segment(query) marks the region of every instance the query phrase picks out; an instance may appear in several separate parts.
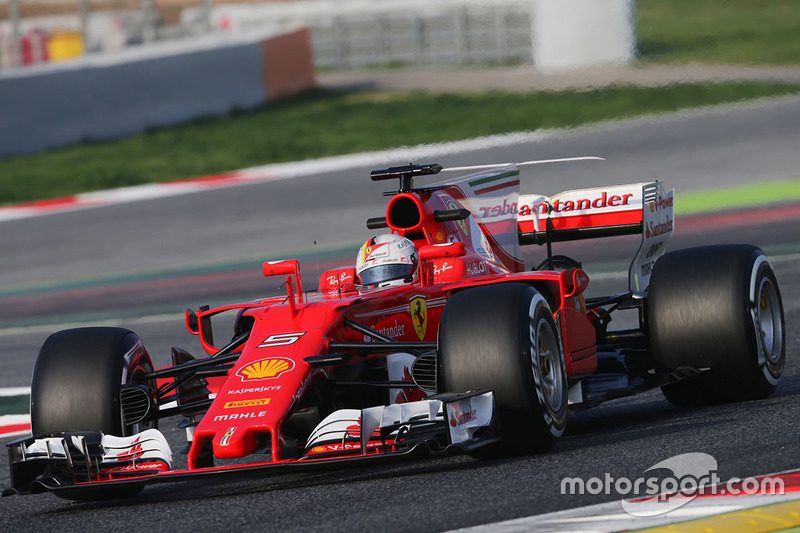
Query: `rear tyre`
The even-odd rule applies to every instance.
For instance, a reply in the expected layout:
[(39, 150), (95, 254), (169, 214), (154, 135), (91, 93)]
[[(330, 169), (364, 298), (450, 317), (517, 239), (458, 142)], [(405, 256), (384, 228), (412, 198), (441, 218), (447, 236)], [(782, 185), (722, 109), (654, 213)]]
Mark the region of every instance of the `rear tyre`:
[(531, 286), (514, 283), (467, 289), (450, 297), (441, 319), (439, 334), (439, 392), (464, 392), (469, 390), (490, 389), (494, 391), (496, 432), (501, 439), (498, 444), (477, 451), (475, 456), (488, 457), (533, 453), (549, 450), (563, 433), (566, 423), (567, 401), (567, 384), (563, 351), (552, 313), (544, 297)]
[(773, 393), (783, 371), (785, 360), (785, 329), (781, 296), (774, 273), (763, 251), (750, 245), (719, 245), (681, 250), (664, 255), (655, 265), (649, 286), (647, 310), (651, 352), (656, 362), (668, 370), (684, 367), (709, 370), (696, 377), (661, 387), (668, 401), (677, 405), (699, 405), (764, 398)]
[[(156, 425), (156, 419), (127, 426), (123, 421), (120, 399), (120, 388), (124, 385), (148, 385), (152, 391), (155, 383), (149, 383), (143, 374), (152, 371), (153, 366), (149, 355), (138, 337), (128, 329), (105, 327), (91, 327), (60, 331), (49, 336), (41, 349), (34, 368), (31, 390), (31, 423), (33, 436), (64, 432), (97, 431), (110, 435), (127, 436)], [(141, 491), (141, 486), (127, 489), (88, 491), (77, 500), (131, 497)]]

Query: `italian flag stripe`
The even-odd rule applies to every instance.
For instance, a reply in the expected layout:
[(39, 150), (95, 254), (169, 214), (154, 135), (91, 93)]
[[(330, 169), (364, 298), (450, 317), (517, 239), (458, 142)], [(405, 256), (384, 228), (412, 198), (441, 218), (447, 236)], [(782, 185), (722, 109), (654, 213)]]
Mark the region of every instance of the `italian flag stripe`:
[(483, 178), (478, 179), (468, 182), (471, 187), (474, 187), (506, 178), (519, 175), (519, 170), (515, 170), (496, 175), (490, 176)]

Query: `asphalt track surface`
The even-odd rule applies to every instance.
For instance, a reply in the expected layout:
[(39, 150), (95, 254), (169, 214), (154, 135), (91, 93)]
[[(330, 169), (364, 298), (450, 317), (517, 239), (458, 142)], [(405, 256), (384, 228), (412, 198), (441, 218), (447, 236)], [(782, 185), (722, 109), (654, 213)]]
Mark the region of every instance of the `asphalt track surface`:
[[(562, 477), (615, 475), (635, 478), (655, 463), (679, 453), (706, 452), (718, 459), (721, 477), (739, 477), (800, 467), (800, 446), (796, 422), (800, 416), (800, 303), (800, 219), (720, 228), (679, 228), (671, 248), (714, 242), (752, 242), (775, 256), (775, 268), (783, 295), (787, 327), (787, 367), (777, 393), (767, 400), (690, 410), (671, 407), (657, 391), (613, 402), (570, 418), (568, 433), (552, 453), (486, 463), (459, 457), (375, 468), (219, 482), (184, 483), (151, 487), (135, 500), (101, 504), (70, 503), (48, 495), (0, 499), (1, 528), (8, 531), (53, 528), (84, 531), (165, 528), (176, 530), (228, 530), (238, 527), (268, 530), (446, 530), (613, 500), (612, 495), (562, 496), (559, 489)], [(226, 260), (255, 261), (258, 251), (305, 248), (314, 237), (329, 244), (358, 241), (365, 217), (380, 215), (382, 187), (365, 182), (363, 170), (245, 187), (0, 224), (5, 253), (0, 261), (0, 280), (6, 286), (92, 278), (123, 270), (132, 273), (168, 267), (183, 269), (198, 263)], [(546, 194), (574, 187), (642, 180), (657, 175), (684, 191), (800, 175), (800, 99), (783, 99), (774, 103), (623, 124), (613, 128), (583, 130), (545, 139), (534, 145), (441, 161), (458, 164), (597, 153), (612, 158), (601, 166), (554, 170), (537, 179), (536, 190)], [(170, 344), (198, 351), (192, 339), (181, 328), (180, 311), (183, 304), (199, 305), (229, 292), (244, 297), (259, 289), (257, 270), (248, 278), (234, 268), (205, 274), (204, 285), (180, 284), (178, 275), (142, 294), (142, 283), (159, 283), (153, 280), (101, 285), (73, 295), (102, 318), (139, 314), (144, 317), (120, 320), (140, 334), (157, 362), (165, 363)], [(27, 385), (36, 351), (48, 333), (49, 326), (0, 330), (0, 386)], [(31, 293), (30, 287), (13, 297), (0, 297), (0, 303), (27, 306), (26, 320), (32, 324), (84, 317), (63, 306), (64, 289)], [(607, 271), (619, 271), (635, 247), (635, 241), (625, 237), (599, 245), (573, 243), (557, 250), (597, 264)], [(593, 293), (623, 289), (625, 279), (606, 273), (599, 276)], [(174, 319), (143, 316), (174, 305)], [(161, 428), (175, 441), (181, 436), (170, 419)], [(346, 261), (349, 255), (331, 253), (320, 262)], [(8, 484), (8, 467), (0, 462), (0, 485)], [(105, 303), (110, 296), (124, 301), (124, 309)], [(539, 250), (530, 252), (529, 263), (539, 258)]]

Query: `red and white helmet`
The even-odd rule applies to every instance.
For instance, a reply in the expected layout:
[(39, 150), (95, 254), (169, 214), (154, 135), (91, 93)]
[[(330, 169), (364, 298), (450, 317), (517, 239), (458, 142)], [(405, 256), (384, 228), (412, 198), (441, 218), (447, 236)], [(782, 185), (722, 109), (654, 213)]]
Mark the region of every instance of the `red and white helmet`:
[(373, 237), (365, 242), (359, 250), (356, 263), (356, 278), (359, 285), (367, 287), (384, 287), (412, 282), (415, 278), (418, 264), (417, 252), (413, 242), (403, 237), (392, 234), (385, 234)]

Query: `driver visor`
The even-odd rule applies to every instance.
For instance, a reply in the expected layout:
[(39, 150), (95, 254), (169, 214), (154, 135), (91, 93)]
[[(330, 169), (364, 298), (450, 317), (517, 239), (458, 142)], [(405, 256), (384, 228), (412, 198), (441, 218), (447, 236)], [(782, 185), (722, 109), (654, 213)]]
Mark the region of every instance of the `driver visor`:
[(413, 275), (417, 265), (411, 264), (389, 264), (372, 267), (363, 271), (359, 275), (359, 279), (362, 286), (372, 286), (389, 281), (408, 277)]

